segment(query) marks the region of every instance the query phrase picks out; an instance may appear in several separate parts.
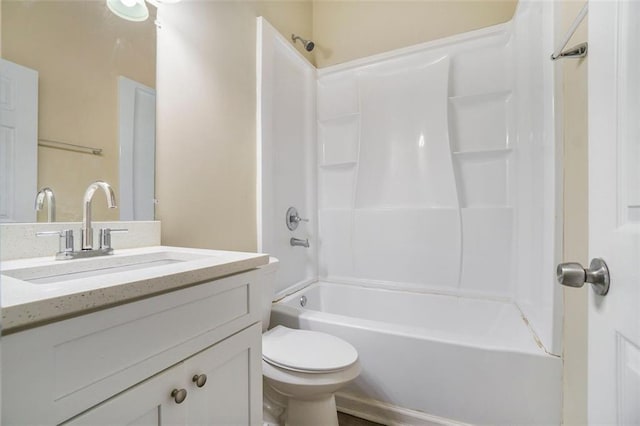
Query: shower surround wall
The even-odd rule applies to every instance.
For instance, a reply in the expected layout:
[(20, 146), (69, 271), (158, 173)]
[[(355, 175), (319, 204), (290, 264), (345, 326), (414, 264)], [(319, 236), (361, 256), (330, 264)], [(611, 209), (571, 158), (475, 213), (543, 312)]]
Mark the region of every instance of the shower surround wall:
[(560, 299), (553, 273), (558, 246), (555, 230), (556, 166), (554, 144), (552, 66), (547, 56), (552, 47), (551, 8), (532, 3), (521, 3), (512, 22), (318, 71), (317, 91), (318, 197), (319, 217), (319, 275), (322, 280), (507, 300), (516, 302), (547, 352), (561, 353), (558, 323), (554, 317)]
[[(556, 182), (561, 182), (555, 145), (553, 64), (549, 59), (553, 44), (554, 2), (520, 1), (512, 22), (316, 71), (265, 20), (258, 19), (258, 213), (259, 249), (281, 259), (271, 323), (326, 332), (347, 340), (357, 348), (364, 371), (338, 396), (340, 409), (384, 423), (445, 424), (457, 421), (486, 424), (560, 424), (561, 386), (560, 332), (561, 295), (554, 273), (561, 231), (556, 223)], [(311, 220), (292, 232), (285, 227), (285, 211), (291, 204)], [(289, 246), (291, 236), (310, 239), (310, 249)], [(306, 308), (299, 306), (302, 294), (307, 298)]]
[[(258, 94), (257, 111), (257, 208), (258, 250), (281, 259), (276, 275), (276, 295), (284, 294), (292, 287), (308, 284), (317, 279), (317, 265), (318, 239), (317, 235), (316, 170), (315, 130), (316, 104), (316, 69), (285, 38), (260, 16), (257, 20), (257, 90)], [(289, 207), (295, 207), (301, 217), (306, 218), (309, 222), (300, 222), (296, 230), (290, 231), (286, 225), (286, 213)], [(309, 248), (290, 246), (291, 237), (310, 240)]]

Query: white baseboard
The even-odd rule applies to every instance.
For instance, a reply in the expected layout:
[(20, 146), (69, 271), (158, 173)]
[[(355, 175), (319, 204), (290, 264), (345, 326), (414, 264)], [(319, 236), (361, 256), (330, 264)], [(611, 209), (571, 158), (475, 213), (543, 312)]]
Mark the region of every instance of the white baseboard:
[(425, 426), (470, 426), (469, 424), (440, 417), (421, 412), (400, 407), (373, 399), (363, 398), (347, 393), (337, 393), (335, 397), (338, 411), (368, 420), (386, 425), (394, 426), (398, 425)]

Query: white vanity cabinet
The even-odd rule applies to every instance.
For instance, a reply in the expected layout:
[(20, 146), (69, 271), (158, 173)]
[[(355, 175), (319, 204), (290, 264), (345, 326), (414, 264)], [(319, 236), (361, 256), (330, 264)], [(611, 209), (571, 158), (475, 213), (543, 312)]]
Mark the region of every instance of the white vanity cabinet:
[(106, 425), (186, 425), (186, 411), (170, 398), (168, 391), (181, 382), (182, 365), (177, 365), (108, 400), (78, 417), (62, 424), (67, 425), (85, 425), (89, 426)]
[[(151, 424), (196, 425), (260, 424), (262, 413), (260, 290), (256, 281), (257, 272), (253, 270), (212, 281), (3, 336), (2, 369), (2, 425), (100, 425)], [(200, 384), (193, 379), (200, 376)]]
[[(259, 422), (260, 411), (251, 414), (251, 408), (261, 407), (261, 373), (258, 377), (250, 372), (261, 368), (259, 359), (251, 355), (261, 351), (255, 340), (261, 337), (261, 328), (259, 324), (255, 324), (249, 328), (211, 347), (175, 366), (131, 388), (64, 424), (70, 426), (127, 425), (246, 425)], [(259, 401), (259, 404), (251, 405), (251, 401)], [(201, 381), (204, 374), (206, 381)]]

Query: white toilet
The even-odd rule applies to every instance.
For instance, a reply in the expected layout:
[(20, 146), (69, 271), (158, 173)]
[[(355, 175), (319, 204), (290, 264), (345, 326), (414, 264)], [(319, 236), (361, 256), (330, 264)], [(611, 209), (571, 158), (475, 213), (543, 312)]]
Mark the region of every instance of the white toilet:
[(277, 326), (267, 332), (269, 323), (278, 259), (271, 258), (269, 264), (261, 268), (263, 289), (262, 298), (263, 315), (262, 319), (263, 335), (262, 339), (265, 424), (280, 423), (293, 426), (312, 425), (333, 426), (338, 424), (334, 393), (359, 375), (360, 366), (356, 349), (346, 341), (322, 332), (292, 329), (282, 326)]

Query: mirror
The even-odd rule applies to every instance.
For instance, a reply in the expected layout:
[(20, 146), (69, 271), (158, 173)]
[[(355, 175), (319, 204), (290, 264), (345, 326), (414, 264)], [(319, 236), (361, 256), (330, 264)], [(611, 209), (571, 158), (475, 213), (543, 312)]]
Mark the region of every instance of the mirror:
[[(27, 93), (37, 104), (37, 148), (30, 157), (0, 162), (1, 169), (11, 168), (16, 173), (32, 168), (37, 175), (36, 188), (22, 191), (24, 209), (33, 209), (26, 218), (6, 221), (34, 221), (36, 217), (34, 206), (37, 191), (47, 186), (55, 192), (56, 222), (82, 221), (82, 201), (85, 189), (92, 181), (103, 180), (111, 184), (116, 192), (119, 209), (107, 209), (103, 194), (96, 194), (93, 206), (95, 220), (153, 220), (155, 147), (155, 84), (156, 44), (155, 7), (149, 6), (150, 18), (142, 22), (127, 21), (114, 15), (107, 7), (105, 1), (3, 0), (1, 4), (1, 50), (3, 61), (3, 87), (6, 67), (33, 75), (35, 93)], [(47, 221), (47, 204), (37, 215), (37, 221)], [(35, 116), (31, 124), (36, 127)]]

